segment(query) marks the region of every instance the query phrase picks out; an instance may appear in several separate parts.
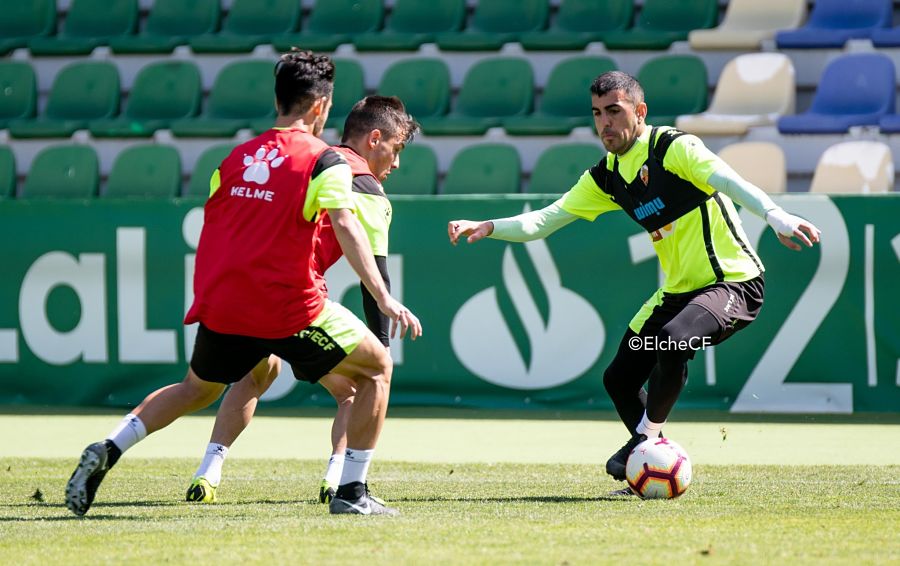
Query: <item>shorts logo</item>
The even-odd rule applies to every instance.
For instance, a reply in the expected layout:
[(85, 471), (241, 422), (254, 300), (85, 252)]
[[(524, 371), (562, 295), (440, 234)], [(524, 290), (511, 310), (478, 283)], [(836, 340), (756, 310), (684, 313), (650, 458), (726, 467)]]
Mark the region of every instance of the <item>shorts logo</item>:
[(729, 298), (724, 308), (724, 313), (728, 314), (734, 306), (736, 298), (734, 294), (733, 293), (729, 293)]
[(309, 327), (296, 334), (301, 339), (307, 339), (318, 345), (325, 351), (329, 351), (337, 347), (337, 345), (329, 335), (320, 329), (315, 327)]

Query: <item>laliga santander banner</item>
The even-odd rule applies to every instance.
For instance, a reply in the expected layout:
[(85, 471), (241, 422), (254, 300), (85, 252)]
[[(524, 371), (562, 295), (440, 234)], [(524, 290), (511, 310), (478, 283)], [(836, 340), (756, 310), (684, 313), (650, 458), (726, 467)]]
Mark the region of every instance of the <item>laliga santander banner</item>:
[[(660, 274), (648, 235), (622, 213), (605, 214), (592, 223), (579, 221), (544, 240), (515, 245), (493, 240), (452, 248), (446, 238), (448, 219), (504, 217), (544, 206), (554, 199), (545, 195), (510, 195), (487, 197), (395, 197), (389, 266), (394, 293), (422, 319), (425, 335), (415, 342), (392, 342), (396, 366), (392, 389), (392, 404), (502, 408), (613, 409), (602, 387), (602, 377), (632, 316), (659, 285)], [(158, 387), (183, 378), (197, 329), (180, 324), (191, 299), (194, 255), (203, 219), (198, 201), (19, 201), (0, 203), (3, 273), (0, 279), (0, 403), (130, 406)], [(678, 406), (764, 413), (841, 413), (896, 410), (900, 403), (900, 318), (900, 195), (831, 198), (819, 195), (785, 195), (778, 200), (787, 210), (810, 219), (823, 230), (822, 245), (798, 254), (782, 247), (762, 220), (742, 211), (744, 228), (766, 265), (766, 301), (757, 321), (720, 346), (700, 350), (690, 366), (690, 379)], [(263, 399), (272, 406), (334, 405), (320, 386), (295, 382), (288, 366)], [(330, 295), (361, 314), (357, 277), (343, 261), (327, 273)]]

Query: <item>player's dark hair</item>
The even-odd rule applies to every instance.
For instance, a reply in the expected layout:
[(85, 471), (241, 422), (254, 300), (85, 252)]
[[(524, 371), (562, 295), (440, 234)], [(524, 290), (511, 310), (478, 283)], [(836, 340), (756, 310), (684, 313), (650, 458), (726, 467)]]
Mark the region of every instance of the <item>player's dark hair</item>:
[(644, 101), (644, 92), (639, 82), (632, 76), (621, 71), (611, 71), (600, 75), (593, 81), (590, 87), (590, 92), (601, 97), (612, 91), (621, 90), (625, 93), (627, 98), (636, 106)]
[(304, 114), (311, 108), (315, 100), (332, 94), (335, 75), (335, 66), (328, 56), (294, 48), (281, 56), (274, 69), (275, 79), (275, 94), (279, 115)]
[(421, 127), (416, 120), (406, 112), (405, 105), (397, 96), (382, 96), (374, 95), (365, 97), (353, 106), (345, 121), (342, 142), (346, 142), (358, 136), (364, 136), (376, 129), (380, 130), (385, 138), (390, 138), (397, 135), (404, 144), (409, 143)]

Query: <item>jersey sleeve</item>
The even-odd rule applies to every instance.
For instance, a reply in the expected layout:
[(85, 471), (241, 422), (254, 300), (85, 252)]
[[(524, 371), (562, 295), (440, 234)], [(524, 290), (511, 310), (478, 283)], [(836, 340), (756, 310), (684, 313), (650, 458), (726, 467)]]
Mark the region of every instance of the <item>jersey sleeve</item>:
[(622, 209), (619, 205), (612, 200), (611, 196), (602, 190), (598, 183), (597, 179), (603, 176), (598, 174), (607, 166), (604, 158), (596, 167), (584, 172), (576, 184), (556, 202), (563, 210), (586, 220), (593, 221), (602, 213)]
[(692, 183), (699, 189), (709, 195), (716, 191), (708, 182), (710, 176), (721, 168), (728, 167), (717, 155), (707, 148), (699, 138), (693, 135), (682, 135), (673, 140), (666, 153), (663, 164), (664, 168), (681, 178)]
[(352, 195), (352, 175), (351, 168), (340, 154), (331, 149), (327, 149), (319, 157), (313, 170), (303, 209), (303, 215), (306, 220), (311, 221), (315, 218), (319, 211), (325, 209), (338, 209), (342, 208), (354, 210), (356, 209)]

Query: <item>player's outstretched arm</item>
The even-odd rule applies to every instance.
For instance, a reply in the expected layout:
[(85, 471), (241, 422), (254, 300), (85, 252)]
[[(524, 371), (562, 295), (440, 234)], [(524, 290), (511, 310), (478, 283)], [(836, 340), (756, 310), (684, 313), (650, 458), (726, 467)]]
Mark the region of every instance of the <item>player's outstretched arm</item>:
[(494, 229), (494, 224), (490, 221), (481, 221), (455, 220), (448, 223), (448, 235), (452, 245), (457, 245), (459, 238), (463, 237), (467, 237), (466, 241), (470, 244), (474, 243), (492, 234)]
[(391, 337), (396, 336), (399, 329), (399, 337), (403, 338), (408, 331), (411, 338), (415, 339), (422, 334), (421, 324), (414, 314), (390, 295), (375, 262), (368, 240), (359, 222), (351, 210), (339, 208), (328, 209), (336, 237), (346, 258), (363, 283), (375, 299), (380, 310), (392, 319)]

